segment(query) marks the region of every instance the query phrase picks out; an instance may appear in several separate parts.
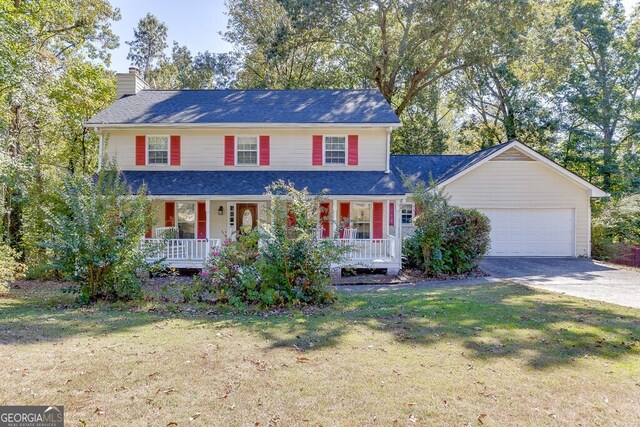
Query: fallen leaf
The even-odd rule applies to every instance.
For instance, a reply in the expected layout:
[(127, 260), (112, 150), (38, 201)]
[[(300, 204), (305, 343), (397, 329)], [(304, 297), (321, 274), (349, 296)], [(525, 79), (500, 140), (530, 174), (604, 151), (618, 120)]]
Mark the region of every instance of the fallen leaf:
[(481, 413), (481, 415), (480, 413), (477, 419), (480, 424), (484, 424), (482, 420), (482, 419), (486, 417), (486, 414), (485, 413)]
[(192, 421), (198, 418), (201, 414), (201, 413), (197, 412), (199, 413), (196, 413), (189, 418), (190, 421)]
[(171, 421), (173, 422), (169, 422), (166, 426), (167, 427), (171, 427), (176, 426), (176, 427), (178, 426), (177, 422)]
[(306, 363), (308, 361), (310, 361), (308, 360), (310, 359), (305, 356), (298, 356), (297, 358), (297, 362), (300, 363)]
[(411, 402), (407, 403), (407, 407), (408, 405), (409, 407), (417, 405), (417, 403), (415, 402)]
[(102, 409), (98, 408), (96, 408), (94, 412), (95, 414), (100, 415), (104, 415), (105, 413)]

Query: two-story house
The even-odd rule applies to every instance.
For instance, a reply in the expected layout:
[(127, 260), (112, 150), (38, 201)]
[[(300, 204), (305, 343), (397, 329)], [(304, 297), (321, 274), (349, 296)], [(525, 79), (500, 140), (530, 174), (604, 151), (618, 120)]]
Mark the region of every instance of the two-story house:
[(163, 241), (160, 255), (175, 267), (200, 267), (212, 247), (244, 226), (256, 227), (264, 217), (269, 202), (264, 187), (279, 179), (293, 182), (298, 188), (307, 187), (311, 193), (328, 192), (322, 211), (327, 214), (318, 235), (329, 239), (336, 233), (353, 248), (348, 263), (397, 272), (401, 266), (401, 237), (411, 232), (415, 208), (403, 184), (403, 177), (426, 180), (435, 179), (457, 205), (482, 209), (492, 221), (492, 256), (589, 256), (590, 197), (603, 197), (604, 192), (515, 140), (468, 156), (390, 156), (390, 133), (402, 124), (378, 90), (149, 90), (135, 70), (117, 75), (118, 99), (86, 124), (100, 133), (100, 157), (114, 159), (128, 183), (135, 188), (145, 183), (153, 200), (155, 219), (145, 238), (148, 242)]

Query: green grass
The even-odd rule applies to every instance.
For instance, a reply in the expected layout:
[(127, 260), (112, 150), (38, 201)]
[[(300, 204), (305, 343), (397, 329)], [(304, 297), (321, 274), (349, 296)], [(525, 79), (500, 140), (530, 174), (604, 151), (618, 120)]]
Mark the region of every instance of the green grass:
[(294, 311), (279, 315), (203, 314), (184, 312), (160, 314), (148, 308), (115, 310), (107, 306), (83, 308), (56, 308), (66, 297), (29, 288), (0, 299), (0, 362), (4, 368), (0, 385), (0, 404), (64, 404), (68, 425), (209, 425), (468, 425), (640, 425), (640, 311), (531, 289), (509, 284), (491, 284), (474, 287), (343, 294), (335, 306), (306, 312)]

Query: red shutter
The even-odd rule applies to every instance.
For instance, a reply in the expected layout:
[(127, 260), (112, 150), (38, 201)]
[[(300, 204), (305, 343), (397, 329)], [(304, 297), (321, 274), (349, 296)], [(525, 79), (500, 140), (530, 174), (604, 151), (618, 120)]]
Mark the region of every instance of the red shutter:
[(259, 164), (262, 166), (266, 166), (270, 165), (270, 136), (266, 135), (261, 135), (259, 140), (260, 150), (260, 159)]
[(197, 239), (206, 239), (206, 226), (207, 222), (206, 215), (206, 206), (205, 202), (197, 202)]
[(312, 140), (313, 140), (312, 161), (312, 165), (317, 165), (322, 166), (323, 160), (323, 139), (322, 135), (313, 135)]
[(330, 202), (324, 202), (320, 204), (320, 218), (322, 230), (321, 238), (328, 238), (330, 235)]
[(389, 225), (391, 226), (395, 226), (395, 203), (391, 202), (390, 204), (389, 202)]
[(286, 206), (287, 212), (287, 227), (295, 227), (297, 223), (297, 219), (294, 213), (291, 209), (291, 203), (287, 202)]
[(136, 165), (141, 166), (146, 165), (146, 137), (143, 135), (135, 137), (135, 153)]
[(348, 165), (358, 165), (358, 135), (348, 135)]
[(383, 239), (383, 202), (373, 202), (373, 239)]
[(171, 135), (170, 138), (170, 166), (179, 166), (181, 162), (181, 137), (178, 135)]
[(171, 227), (175, 226), (175, 202), (166, 202), (165, 205), (165, 226), (167, 227)]
[(227, 166), (231, 166), (235, 165), (235, 137), (232, 135), (226, 135), (224, 141), (224, 164)]
[(343, 202), (345, 203), (340, 203), (340, 228), (341, 226), (340, 234), (340, 238), (344, 238), (344, 228), (345, 228), (349, 227), (350, 211), (350, 203), (348, 202)]

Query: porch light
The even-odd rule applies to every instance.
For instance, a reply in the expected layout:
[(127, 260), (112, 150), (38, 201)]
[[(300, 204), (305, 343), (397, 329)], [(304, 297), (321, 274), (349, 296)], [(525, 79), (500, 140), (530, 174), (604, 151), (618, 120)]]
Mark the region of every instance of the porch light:
[(218, 215), (220, 215), (220, 216), (224, 214), (223, 206), (221, 205), (218, 210), (217, 213), (218, 211)]

